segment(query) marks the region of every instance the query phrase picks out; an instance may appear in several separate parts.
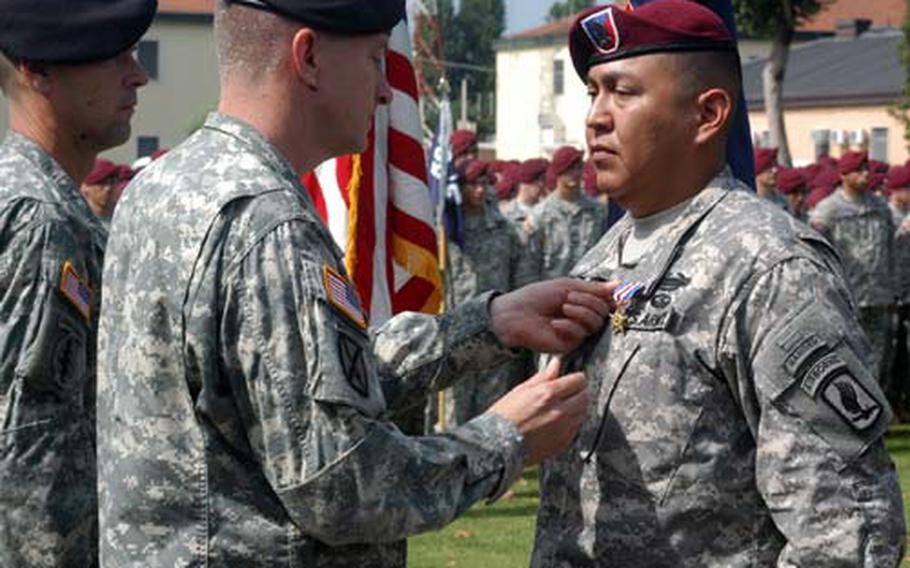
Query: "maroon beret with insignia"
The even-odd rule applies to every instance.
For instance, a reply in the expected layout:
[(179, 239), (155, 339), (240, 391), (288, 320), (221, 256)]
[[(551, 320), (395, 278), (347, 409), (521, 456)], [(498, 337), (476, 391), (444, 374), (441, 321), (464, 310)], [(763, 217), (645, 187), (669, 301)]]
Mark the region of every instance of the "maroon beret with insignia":
[(806, 191), (806, 179), (804, 176), (804, 172), (797, 168), (779, 168), (775, 175), (775, 181), (778, 192), (785, 195)]
[(582, 81), (586, 81), (588, 72), (592, 66), (610, 61), (652, 53), (690, 51), (736, 51), (736, 44), (721, 18), (708, 8), (689, 0), (655, 0), (631, 11), (613, 6), (597, 6), (584, 11), (575, 20), (569, 34), (569, 45), (574, 67)]
[(756, 148), (754, 151), (754, 160), (755, 174), (757, 175), (769, 170), (778, 165), (777, 164), (778, 148)]
[(867, 152), (861, 151), (848, 151), (842, 155), (838, 161), (838, 172), (843, 175), (859, 171), (865, 168), (868, 168), (868, 156)]
[(887, 186), (890, 189), (910, 189), (910, 166), (905, 165), (901, 166), (895, 166), (891, 167), (888, 173)]
[(522, 162), (517, 176), (520, 183), (529, 184), (536, 182), (545, 174), (549, 166), (549, 161), (543, 158), (533, 158)]
[(488, 172), (488, 163), (482, 160), (471, 160), (465, 165), (464, 172), (462, 176), (462, 181), (469, 184), (481, 181)]

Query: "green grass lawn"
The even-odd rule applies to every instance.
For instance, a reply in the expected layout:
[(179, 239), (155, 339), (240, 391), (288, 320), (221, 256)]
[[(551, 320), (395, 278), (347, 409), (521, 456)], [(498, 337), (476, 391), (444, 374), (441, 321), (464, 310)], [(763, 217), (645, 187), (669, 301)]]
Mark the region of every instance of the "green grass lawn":
[[(501, 500), (492, 506), (478, 504), (454, 523), (442, 531), (419, 536), (409, 540), (409, 568), (449, 568), (453, 567), (476, 568), (527, 568), (533, 539), (536, 509), (539, 495), (536, 471), (529, 469), (513, 488), (514, 496)], [(910, 425), (900, 425), (894, 427), (887, 437), (887, 443), (900, 473), (905, 512), (910, 510)], [(910, 561), (905, 561), (901, 568), (910, 568)]]

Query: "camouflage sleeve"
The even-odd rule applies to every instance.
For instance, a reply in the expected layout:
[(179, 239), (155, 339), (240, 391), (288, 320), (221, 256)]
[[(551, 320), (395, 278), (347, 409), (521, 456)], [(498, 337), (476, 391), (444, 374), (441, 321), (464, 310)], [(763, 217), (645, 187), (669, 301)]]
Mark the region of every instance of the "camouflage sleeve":
[[(239, 369), (232, 388), (244, 409), (247, 434), (254, 454), (271, 486), (301, 531), (331, 545), (393, 541), (415, 533), (441, 527), (478, 500), (499, 496), (516, 478), (526, 458), (521, 435), (509, 421), (485, 414), (442, 437), (407, 438), (387, 420), (378, 362), (366, 333), (345, 311), (326, 278), (326, 266), (314, 246), (313, 228), (298, 220), (277, 226), (246, 252), (226, 290), (225, 328), (236, 328), (237, 340), (229, 342), (231, 367)], [(486, 305), (483, 300), (445, 318), (409, 317), (392, 319), (378, 345), (400, 337), (414, 352), (403, 356), (412, 364), (401, 363), (402, 371), (436, 373), (436, 359), (449, 351), (463, 358), (484, 339)], [(472, 363), (448, 361), (445, 366), (469, 368)], [(448, 337), (448, 343), (440, 346), (439, 336)]]
[(756, 483), (786, 543), (778, 559), (778, 567), (896, 567), (904, 552), (905, 529), (901, 495), (895, 468), (882, 442), (892, 414), (868, 367), (869, 348), (850, 308), (844, 283), (822, 265), (804, 258), (784, 261), (754, 279), (741, 294), (723, 329), (719, 357), (734, 396), (739, 401), (756, 441)]
[(517, 289), (539, 280), (541, 259), (539, 248), (535, 239), (522, 237), (520, 233), (523, 229), (514, 226), (510, 224), (508, 228), (510, 236), (512, 253), (511, 264), (511, 273), (512, 289)]

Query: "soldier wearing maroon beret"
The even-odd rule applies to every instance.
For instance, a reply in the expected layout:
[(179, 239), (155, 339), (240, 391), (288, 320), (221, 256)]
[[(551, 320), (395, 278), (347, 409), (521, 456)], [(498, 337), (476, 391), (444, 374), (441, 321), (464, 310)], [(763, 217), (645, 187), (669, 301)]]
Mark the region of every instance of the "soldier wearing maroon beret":
[(606, 230), (606, 216), (602, 207), (582, 191), (581, 178), (584, 162), (584, 152), (572, 146), (563, 146), (556, 150), (550, 163), (546, 175), (554, 190), (537, 205), (529, 223), (529, 230), (539, 234), (542, 250), (542, 262), (541, 277), (545, 279), (566, 276), (577, 261), (599, 240)]
[(825, 235), (839, 252), (845, 265), (845, 275), (859, 310), (860, 321), (872, 348), (874, 374), (882, 383), (887, 393), (890, 383), (886, 362), (890, 360), (891, 318), (889, 312), (894, 305), (896, 293), (896, 264), (893, 235), (896, 229), (886, 199), (872, 192), (868, 154), (863, 151), (847, 151), (838, 159), (837, 168), (840, 179), (840, 187), (816, 206), (810, 218), (812, 226)]
[(754, 151), (754, 164), (756, 180), (756, 190), (758, 195), (763, 198), (769, 200), (785, 209), (787, 208), (786, 200), (782, 197), (775, 186), (776, 178), (776, 173), (779, 167), (777, 162), (778, 148), (756, 148)]
[(888, 173), (886, 185), (894, 225), (897, 229), (895, 236), (895, 262), (897, 274), (897, 285), (898, 323), (894, 343), (895, 347), (892, 383), (892, 402), (896, 407), (898, 414), (904, 417), (910, 415), (910, 367), (907, 363), (910, 358), (910, 165), (891, 166)]
[(736, 43), (720, 18), (704, 5), (688, 0), (654, 0), (629, 12), (614, 6), (597, 6), (579, 14), (568, 37), (573, 63), (590, 96), (585, 133), (599, 188), (628, 212), (572, 270), (573, 277), (622, 281), (615, 294), (618, 306), (608, 329), (571, 362), (584, 369), (591, 382), (592, 404), (587, 421), (570, 449), (542, 466), (537, 536), (531, 564), (535, 568), (642, 567), (704, 568), (897, 566), (904, 551), (905, 531), (902, 501), (896, 471), (882, 441), (893, 414), (874, 376), (838, 255), (822, 237), (775, 205), (749, 191), (726, 166), (726, 144), (741, 83)]
[(797, 168), (779, 168), (775, 174), (775, 186), (780, 195), (786, 199), (788, 211), (796, 218), (802, 221), (806, 222), (808, 219), (806, 208), (806, 197), (808, 193), (808, 185), (805, 176), (805, 172)]
[(460, 129), (454, 131), (450, 136), (450, 142), (452, 149), (452, 154), (455, 170), (460, 171), (466, 162), (477, 159), (478, 154), (477, 137), (473, 131), (465, 129)]

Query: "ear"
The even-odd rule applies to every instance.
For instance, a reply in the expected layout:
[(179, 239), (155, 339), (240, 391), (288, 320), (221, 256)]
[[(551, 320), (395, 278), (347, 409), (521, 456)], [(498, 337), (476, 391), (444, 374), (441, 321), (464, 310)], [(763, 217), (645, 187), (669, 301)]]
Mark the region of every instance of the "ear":
[(292, 41), (292, 66), (299, 80), (306, 86), (313, 90), (318, 90), (319, 68), (317, 54), (319, 39), (317, 32), (310, 28), (301, 28), (294, 35)]
[(709, 143), (723, 132), (732, 118), (734, 105), (730, 96), (724, 89), (712, 88), (700, 94), (698, 98), (698, 125), (695, 139), (695, 143), (700, 145)]

